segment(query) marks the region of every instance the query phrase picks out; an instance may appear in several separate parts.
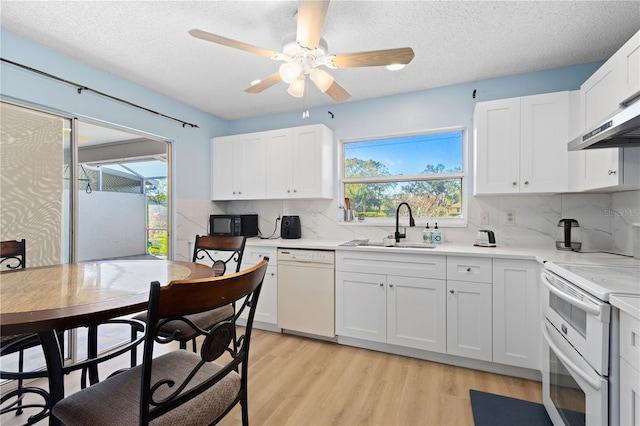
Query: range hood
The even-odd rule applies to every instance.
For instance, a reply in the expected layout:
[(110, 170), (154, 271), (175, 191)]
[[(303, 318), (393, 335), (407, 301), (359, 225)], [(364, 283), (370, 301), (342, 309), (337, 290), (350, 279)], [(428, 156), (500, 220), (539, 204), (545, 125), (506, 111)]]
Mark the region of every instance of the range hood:
[(576, 151), (586, 149), (640, 146), (640, 101), (636, 101), (615, 115), (584, 134), (569, 142), (568, 147), (568, 151)]

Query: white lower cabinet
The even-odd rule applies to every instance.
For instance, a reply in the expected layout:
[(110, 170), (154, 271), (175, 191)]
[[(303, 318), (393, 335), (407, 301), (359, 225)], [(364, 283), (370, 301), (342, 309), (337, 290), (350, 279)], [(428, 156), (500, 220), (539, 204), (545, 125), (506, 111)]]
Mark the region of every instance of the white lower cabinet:
[(492, 361), (492, 310), (491, 301), (492, 293), (492, 259), (483, 257), (455, 256), (447, 256), (447, 291), (446, 295), (447, 317), (446, 325), (447, 341), (447, 353), (455, 355), (488, 361)]
[(640, 424), (640, 372), (632, 367), (626, 360), (620, 359), (620, 425), (636, 425)]
[(398, 345), (438, 352), (446, 352), (446, 308), (442, 302), (445, 294), (445, 281), (439, 279), (393, 276), (387, 276), (387, 342)]
[(485, 283), (447, 280), (447, 319), (446, 323), (447, 337), (447, 353), (455, 355), (488, 361), (492, 361), (492, 325), (491, 302), (491, 284)]
[(336, 332), (338, 336), (390, 344), (540, 371), (539, 300), (539, 265), (536, 261), (467, 256), (432, 256), (351, 251), (336, 251)]
[[(252, 247), (246, 246), (243, 256), (242, 263), (242, 269), (245, 269), (258, 263), (264, 257), (269, 257), (269, 263), (263, 283), (255, 313), (254, 321), (263, 323), (277, 325), (277, 249), (274, 247)], [(247, 318), (247, 310), (240, 316), (245, 319)], [(259, 328), (258, 324), (255, 328)]]
[[(446, 352), (446, 341), (445, 270), (445, 258), (440, 256), (402, 255), (398, 256), (350, 251), (346, 252), (337, 251), (336, 259), (336, 331), (339, 336), (355, 338), (438, 352)], [(359, 272), (365, 270), (373, 273)]]
[(493, 361), (498, 363), (531, 369), (540, 370), (540, 333), (539, 329), (540, 319), (539, 284), (539, 265), (536, 261), (497, 259), (493, 259)]
[(620, 312), (620, 403), (619, 407), (620, 411), (620, 425), (640, 425), (640, 320), (624, 312)]
[(445, 280), (388, 275), (347, 272), (337, 271), (336, 278), (338, 295), (336, 308), (337, 312), (337, 335), (439, 352), (446, 352), (446, 336), (445, 332), (446, 312), (444, 302)]
[(336, 271), (336, 333), (341, 336), (356, 338), (379, 342), (386, 342), (386, 275)]

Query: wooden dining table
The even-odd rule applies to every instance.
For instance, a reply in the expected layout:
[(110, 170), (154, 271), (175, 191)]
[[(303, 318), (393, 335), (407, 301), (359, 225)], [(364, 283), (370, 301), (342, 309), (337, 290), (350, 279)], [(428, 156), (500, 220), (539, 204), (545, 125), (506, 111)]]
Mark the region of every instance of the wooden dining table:
[[(165, 285), (172, 281), (193, 278), (204, 278), (214, 276), (214, 270), (208, 266), (190, 262), (161, 260), (122, 260), (55, 265), (0, 272), (0, 334), (11, 335), (37, 333), (42, 344), (48, 373), (50, 402), (52, 408), (64, 395), (64, 357), (60, 350), (55, 331), (93, 325), (118, 317), (142, 311), (147, 308), (150, 284), (153, 280)], [(56, 424), (51, 415), (50, 422)]]

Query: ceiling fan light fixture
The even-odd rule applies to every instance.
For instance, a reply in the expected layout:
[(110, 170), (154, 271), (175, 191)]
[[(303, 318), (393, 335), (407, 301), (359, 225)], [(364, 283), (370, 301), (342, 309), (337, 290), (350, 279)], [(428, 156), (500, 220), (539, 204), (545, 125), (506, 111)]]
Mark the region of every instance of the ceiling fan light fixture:
[(334, 77), (325, 71), (318, 68), (314, 68), (310, 74), (310, 78), (315, 84), (322, 93), (326, 92), (333, 83), (334, 81)]
[(292, 96), (300, 98), (301, 97), (303, 97), (304, 93), (306, 79), (304, 78), (299, 78), (289, 85), (287, 92)]
[(393, 71), (395, 71), (403, 69), (406, 65), (407, 64), (394, 63), (386, 66), (387, 69)]
[(299, 77), (303, 70), (302, 65), (296, 61), (286, 62), (281, 65), (279, 69), (279, 73), (281, 78), (285, 83), (290, 84), (294, 82)]

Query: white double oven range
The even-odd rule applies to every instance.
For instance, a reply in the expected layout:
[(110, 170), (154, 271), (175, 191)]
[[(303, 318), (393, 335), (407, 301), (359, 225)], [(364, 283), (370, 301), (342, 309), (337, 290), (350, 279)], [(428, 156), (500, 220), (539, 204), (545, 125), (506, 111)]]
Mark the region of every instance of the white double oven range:
[(542, 290), (542, 321), (543, 349), (542, 364), (543, 386), (543, 403), (554, 425), (619, 425), (619, 382), (619, 318), (609, 303), (609, 297), (613, 294), (640, 295), (640, 266), (622, 256), (598, 254), (591, 258), (585, 253), (585, 264), (545, 262), (541, 272)]

